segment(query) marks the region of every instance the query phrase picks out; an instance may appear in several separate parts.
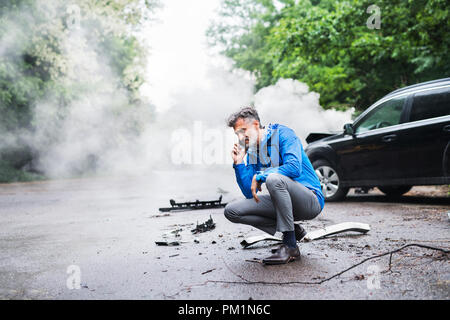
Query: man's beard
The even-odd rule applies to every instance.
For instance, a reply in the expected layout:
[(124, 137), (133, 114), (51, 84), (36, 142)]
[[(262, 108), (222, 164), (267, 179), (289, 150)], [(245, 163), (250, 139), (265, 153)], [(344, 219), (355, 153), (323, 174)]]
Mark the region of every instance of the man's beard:
[(248, 144), (246, 146), (246, 150), (253, 152), (256, 152), (257, 150), (257, 143), (256, 139), (255, 141), (248, 140)]

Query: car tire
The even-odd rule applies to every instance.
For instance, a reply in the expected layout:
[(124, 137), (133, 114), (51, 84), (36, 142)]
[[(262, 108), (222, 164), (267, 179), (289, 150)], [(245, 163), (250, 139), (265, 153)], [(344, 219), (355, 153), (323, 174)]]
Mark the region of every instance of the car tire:
[(325, 160), (315, 160), (312, 164), (321, 184), (323, 194), (326, 201), (339, 201), (345, 198), (349, 190), (349, 187), (342, 187), (341, 184), (342, 177), (336, 167), (329, 162)]
[(378, 187), (378, 189), (384, 193), (389, 197), (399, 197), (411, 190), (412, 186), (385, 186), (381, 187)]

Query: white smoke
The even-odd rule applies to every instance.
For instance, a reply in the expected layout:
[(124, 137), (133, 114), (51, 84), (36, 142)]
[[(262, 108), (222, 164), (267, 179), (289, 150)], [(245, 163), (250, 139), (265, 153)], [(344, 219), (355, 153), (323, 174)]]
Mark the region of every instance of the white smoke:
[[(67, 81), (78, 83), (85, 89), (81, 95), (69, 105), (68, 112), (63, 120), (56, 123), (58, 128), (48, 124), (57, 112), (58, 106), (52, 101), (46, 100), (37, 104), (35, 111), (35, 121), (37, 129), (35, 144), (41, 146), (40, 167), (49, 175), (53, 177), (63, 176), (75, 170), (83, 172), (85, 165), (93, 165), (86, 162), (90, 155), (94, 156), (95, 165), (99, 171), (112, 171), (122, 163), (126, 162), (127, 158), (137, 153), (130, 131), (134, 125), (138, 125), (145, 119), (150, 119), (150, 111), (149, 106), (136, 107), (124, 109), (128, 102), (127, 92), (119, 85), (117, 76), (113, 73), (104, 57), (96, 53), (99, 51), (87, 44), (85, 30), (80, 29), (73, 32), (66, 38), (63, 46), (65, 55), (71, 67), (68, 71)], [(57, 142), (45, 147), (46, 137), (52, 134), (59, 134)]]
[[(226, 126), (226, 118), (243, 106), (254, 104), (259, 112), (263, 124), (272, 123), (281, 123), (294, 129), (302, 140), (311, 132), (327, 132), (341, 130), (343, 124), (350, 121), (352, 111), (323, 110), (319, 103), (319, 94), (309, 91), (307, 85), (291, 79), (280, 79), (275, 85), (264, 88), (253, 94), (254, 81), (249, 73), (237, 70), (229, 71), (229, 61), (220, 64), (203, 61), (202, 70), (207, 70), (200, 86), (179, 83), (174, 87), (167, 88), (172, 102), (170, 108), (162, 108), (154, 116), (148, 104), (124, 110), (123, 106), (127, 104), (127, 92), (118, 85), (118, 78), (110, 68), (107, 60), (100, 53), (96, 44), (87, 41), (88, 30), (80, 29), (70, 31), (62, 44), (66, 65), (66, 76), (61, 79), (61, 85), (78, 83), (82, 90), (80, 95), (70, 103), (63, 113), (57, 100), (50, 92), (36, 103), (33, 122), (37, 131), (3, 134), (2, 145), (26, 144), (39, 151), (38, 167), (51, 178), (63, 177), (84, 173), (92, 166), (100, 173), (113, 175), (122, 174), (144, 174), (156, 169), (165, 168), (175, 169), (194, 164), (201, 168), (213, 164), (229, 168), (231, 162), (230, 153), (235, 138), (232, 129)], [(140, 126), (138, 136), (130, 133), (135, 126)], [(9, 36), (0, 40), (10, 43), (13, 39)], [(182, 50), (178, 57), (184, 58)], [(176, 78), (177, 74), (169, 75)], [(151, 81), (158, 82), (158, 78)]]
[[(33, 129), (23, 129), (19, 132), (1, 132), (0, 149), (24, 146), (37, 150), (38, 156), (33, 166), (52, 178), (71, 176), (93, 171), (114, 173), (118, 168), (131, 163), (138, 157), (140, 150), (135, 142), (140, 137), (136, 134), (152, 121), (151, 105), (147, 103), (138, 103), (130, 106), (129, 100), (130, 92), (123, 88), (120, 82), (120, 77), (111, 69), (107, 52), (103, 51), (100, 46), (100, 39), (92, 34), (92, 30), (76, 25), (64, 29), (58, 23), (52, 24), (50, 19), (41, 32), (57, 35), (54, 40), (61, 53), (53, 57), (54, 67), (62, 71), (62, 75), (56, 76), (55, 81), (59, 87), (65, 88), (72, 95), (67, 102), (60, 102), (61, 97), (54, 94), (53, 89), (48, 89), (43, 97), (35, 97), (32, 119)], [(8, 49), (1, 50), (4, 57), (13, 49), (20, 53), (32, 41), (32, 34), (27, 36), (24, 28), (10, 21), (9, 34), (0, 36), (1, 43), (8, 45)], [(56, 9), (60, 3), (48, 3), (37, 1), (37, 5), (52, 9), (52, 14), (65, 15), (64, 10)], [(35, 43), (36, 49), (51, 59), (53, 54), (44, 41)], [(35, 18), (28, 12), (29, 8), (25, 7), (19, 13), (19, 18), (27, 20), (32, 27), (36, 22)], [(17, 37), (16, 41), (11, 40), (14, 33)]]
[[(352, 108), (345, 112), (334, 110), (325, 110), (320, 106), (318, 93), (308, 91), (308, 85), (292, 79), (280, 79), (276, 85), (266, 87), (253, 94), (254, 82), (249, 75), (244, 72), (231, 72), (220, 66), (211, 66), (207, 77), (209, 88), (203, 87), (186, 91), (181, 88), (174, 92), (172, 97), (174, 102), (173, 106), (167, 110), (158, 114), (158, 120), (155, 125), (148, 130), (148, 139), (144, 138), (140, 141), (149, 154), (154, 150), (160, 150), (164, 146), (164, 151), (171, 153), (171, 157), (166, 157), (164, 161), (172, 164), (172, 168), (180, 167), (184, 164), (224, 165), (228, 168), (231, 161), (230, 154), (233, 144), (236, 140), (233, 130), (226, 126), (226, 120), (230, 114), (236, 111), (243, 106), (254, 105), (260, 115), (261, 121), (264, 125), (270, 123), (280, 123), (293, 129), (306, 146), (305, 139), (310, 132), (341, 132), (344, 123), (351, 121)], [(161, 138), (155, 140), (155, 135)]]
[(308, 85), (292, 79), (280, 79), (276, 84), (259, 90), (255, 96), (255, 106), (259, 112), (260, 116), (262, 122), (280, 123), (292, 128), (303, 142), (309, 133), (314, 132), (340, 132), (345, 123), (351, 122), (351, 116), (355, 109), (351, 108), (344, 112), (333, 109), (326, 110), (321, 107), (319, 103), (320, 94), (309, 91)]

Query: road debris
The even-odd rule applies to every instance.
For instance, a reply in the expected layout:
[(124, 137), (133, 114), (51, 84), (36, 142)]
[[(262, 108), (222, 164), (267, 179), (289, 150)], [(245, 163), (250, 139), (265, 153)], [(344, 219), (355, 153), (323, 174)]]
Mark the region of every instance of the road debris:
[(212, 269), (211, 269), (201, 273), (202, 275), (205, 274), (209, 273), (217, 269), (214, 268)]
[(171, 216), (171, 214), (169, 213), (165, 213), (167, 214), (162, 214), (152, 215), (148, 218), (155, 218), (164, 217)]
[[(169, 232), (162, 235), (163, 241), (156, 241), (155, 244), (159, 246), (178, 246), (182, 243), (188, 243), (179, 241), (182, 237), (180, 233), (185, 229), (178, 227), (181, 225), (174, 225), (171, 227), (177, 227)], [(210, 218), (202, 224), (197, 224), (196, 228), (190, 231), (194, 234), (205, 232), (214, 229), (216, 225), (210, 214)], [(197, 244), (201, 242), (196, 238), (192, 241)], [(192, 224), (185, 224), (185, 226), (192, 225)], [(217, 242), (213, 241), (213, 245)]]
[[(350, 231), (360, 232), (364, 234), (371, 230), (369, 224), (354, 222), (344, 222), (316, 230), (308, 232), (306, 236), (304, 237), (304, 241), (309, 241), (316, 240), (324, 238), (328, 236)], [(240, 244), (245, 248), (255, 244), (262, 241), (270, 241), (281, 242), (283, 239), (273, 236), (266, 234), (261, 235), (249, 237), (241, 241)]]
[(197, 200), (193, 202), (183, 202), (177, 203), (175, 200), (171, 199), (170, 200), (171, 207), (158, 208), (161, 212), (165, 212), (175, 210), (182, 210), (203, 209), (207, 209), (224, 207), (227, 203), (222, 203), (222, 195), (221, 195), (218, 200), (204, 201)]
[(244, 261), (258, 263), (263, 264), (263, 263), (262, 259), (254, 258), (253, 259), (249, 260), (251, 259), (247, 259)]
[(364, 280), (365, 278), (366, 277), (362, 274), (358, 275), (355, 275), (354, 279), (357, 280)]
[(178, 229), (171, 231), (172, 235), (173, 233), (175, 237), (181, 237), (179, 233), (184, 230), (181, 228), (179, 229)]
[(176, 241), (171, 242), (165, 241), (156, 241), (155, 244), (159, 246), (179, 246), (180, 244), (180, 242)]
[(312, 231), (307, 233), (305, 237), (305, 241), (310, 241), (324, 238), (324, 237), (350, 231), (358, 232), (366, 234), (370, 229), (370, 225), (364, 223), (354, 222), (345, 222), (341, 223), (325, 227), (325, 228)]
[(87, 284), (81, 284), (80, 287), (84, 289), (89, 289), (89, 291), (95, 291), (95, 289), (93, 289), (89, 288)]
[(216, 224), (214, 223), (212, 218), (210, 214), (210, 219), (209, 219), (205, 222), (201, 224), (198, 224), (198, 221), (196, 228), (190, 231), (194, 234), (201, 233), (209, 231), (215, 229)]
[(241, 245), (245, 248), (246, 248), (259, 242), (264, 241), (271, 241), (282, 242), (282, 239), (274, 236), (271, 236), (267, 234), (263, 234), (263, 235), (254, 236), (246, 238), (240, 242)]

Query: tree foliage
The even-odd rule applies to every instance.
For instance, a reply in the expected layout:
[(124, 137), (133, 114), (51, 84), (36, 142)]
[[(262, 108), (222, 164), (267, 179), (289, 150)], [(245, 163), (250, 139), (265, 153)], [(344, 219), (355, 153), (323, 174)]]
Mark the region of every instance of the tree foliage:
[[(159, 3), (155, 0), (79, 0), (75, 1), (59, 0), (1, 0), (0, 6), (0, 133), (3, 138), (0, 142), (0, 181), (10, 181), (13, 174), (7, 171), (8, 164), (19, 170), (32, 159), (39, 156), (39, 151), (24, 143), (19, 148), (17, 139), (8, 144), (7, 136), (21, 137), (25, 131), (32, 135), (37, 129), (37, 121), (35, 109), (37, 104), (51, 101), (56, 107), (47, 109), (52, 114), (44, 115), (54, 123), (47, 142), (50, 144), (58, 139), (57, 125), (68, 115), (70, 104), (95, 92), (108, 93), (123, 92), (126, 97), (125, 101), (118, 101), (109, 111), (117, 117), (127, 110), (148, 104), (139, 94), (139, 89), (144, 80), (145, 50), (134, 34), (142, 22), (151, 18), (152, 13)], [(102, 69), (96, 76), (96, 70), (89, 70), (92, 61), (100, 61), (96, 65)], [(128, 124), (131, 129), (138, 130), (138, 121)], [(19, 174), (17, 179), (24, 179), (23, 175)]]
[(359, 110), (363, 110), (383, 95), (399, 87), (420, 82), (450, 76), (450, 58), (449, 54), (450, 40), (450, 27), (447, 2), (443, 0), (380, 0), (375, 3), (380, 9), (381, 25), (379, 29), (369, 29), (366, 22), (373, 13), (366, 11), (373, 1), (357, 0), (338, 1), (328, 0), (285, 0), (281, 1), (263, 0), (223, 0), (219, 18), (211, 25), (208, 31), (210, 43), (221, 48), (222, 53), (233, 60), (236, 67), (251, 71), (257, 77), (257, 89), (275, 83), (280, 78), (293, 78), (307, 83), (312, 90), (321, 93), (320, 103), (325, 107), (355, 106)]

